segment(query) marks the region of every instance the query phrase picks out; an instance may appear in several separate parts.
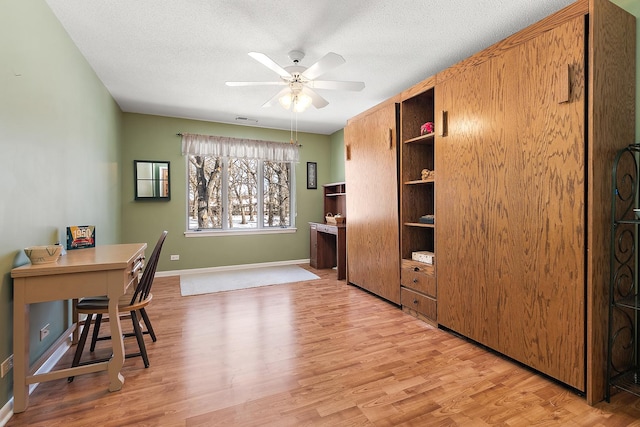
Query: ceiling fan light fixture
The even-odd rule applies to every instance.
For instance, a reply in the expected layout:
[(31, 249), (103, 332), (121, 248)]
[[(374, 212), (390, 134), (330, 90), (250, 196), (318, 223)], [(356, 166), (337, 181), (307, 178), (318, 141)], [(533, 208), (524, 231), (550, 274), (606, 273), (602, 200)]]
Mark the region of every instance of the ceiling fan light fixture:
[(287, 110), (292, 109), (294, 112), (299, 113), (304, 112), (312, 103), (312, 98), (309, 96), (301, 92), (292, 91), (287, 93), (279, 98), (279, 102), (282, 107)]
[(280, 97), (279, 100), (280, 105), (285, 109), (288, 110), (290, 109), (293, 102), (294, 94), (291, 92), (288, 93)]
[(317, 80), (317, 78), (334, 68), (345, 63), (344, 58), (336, 53), (330, 52), (308, 68), (298, 64), (304, 56), (303, 52), (294, 50), (288, 53), (294, 65), (283, 68), (266, 55), (258, 52), (249, 52), (250, 56), (280, 76), (280, 81), (262, 82), (225, 82), (229, 86), (287, 85), (288, 86), (268, 100), (263, 106), (270, 108), (277, 100), (285, 110), (292, 110), (297, 113), (305, 111), (311, 104), (318, 109), (324, 108), (329, 103), (313, 89), (325, 89), (359, 91), (364, 88), (364, 83), (352, 81)]
[(297, 112), (303, 112), (311, 105), (312, 101), (311, 97), (303, 93), (299, 93), (299, 94), (295, 96), (293, 106), (294, 111)]

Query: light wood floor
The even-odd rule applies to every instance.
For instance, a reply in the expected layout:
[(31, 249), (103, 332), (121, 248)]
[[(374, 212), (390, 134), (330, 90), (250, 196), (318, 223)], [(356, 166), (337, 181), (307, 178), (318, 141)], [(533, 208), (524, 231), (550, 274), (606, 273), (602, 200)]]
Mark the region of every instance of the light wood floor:
[[(614, 396), (611, 404), (587, 405), (582, 397), (509, 361), (403, 313), (400, 309), (342, 281), (335, 280), (335, 271), (309, 269), (322, 276), (321, 280), (181, 298), (178, 277), (155, 279), (154, 300), (148, 310), (159, 339), (156, 343), (147, 340), (151, 366), (145, 370), (140, 359), (128, 359), (122, 372), (126, 379), (123, 390), (110, 394), (105, 373), (82, 375), (69, 384), (64, 379), (41, 384), (33, 393), (26, 413), (15, 414), (6, 426), (390, 426), (401, 425), (424, 426), (625, 426), (640, 425), (640, 401), (623, 392)], [(59, 363), (69, 366), (75, 346)]]

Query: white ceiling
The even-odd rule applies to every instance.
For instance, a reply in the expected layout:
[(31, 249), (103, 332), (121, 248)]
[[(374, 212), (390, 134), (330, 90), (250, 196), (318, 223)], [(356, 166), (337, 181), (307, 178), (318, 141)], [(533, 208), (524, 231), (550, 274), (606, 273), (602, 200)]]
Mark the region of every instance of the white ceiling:
[(291, 64), (287, 54), (294, 49), (307, 53), (300, 65), (309, 66), (329, 52), (335, 52), (345, 57), (346, 63), (322, 76), (321, 80), (349, 80), (364, 81), (366, 86), (362, 92), (315, 90), (330, 103), (319, 111), (312, 107), (297, 116), (298, 131), (330, 134), (344, 127), (346, 120), (457, 62), (562, 8), (575, 0), (288, 0), (45, 0), (123, 111), (237, 124), (236, 117), (246, 117), (258, 121), (243, 123), (266, 128), (290, 129), (293, 115), (278, 105), (266, 108), (261, 106), (282, 88), (277, 86), (251, 87), (227, 87), (224, 81), (278, 81), (279, 76), (247, 55), (251, 50), (264, 53), (283, 67)]

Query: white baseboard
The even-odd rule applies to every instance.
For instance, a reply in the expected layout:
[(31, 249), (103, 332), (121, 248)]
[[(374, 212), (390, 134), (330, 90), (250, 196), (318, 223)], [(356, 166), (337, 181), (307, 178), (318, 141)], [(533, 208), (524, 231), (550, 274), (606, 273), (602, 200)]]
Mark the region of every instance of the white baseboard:
[[(57, 363), (63, 356), (67, 350), (71, 347), (70, 340), (66, 340), (65, 344), (59, 346), (43, 364), (36, 372), (36, 374), (49, 373)], [(6, 423), (10, 420), (13, 415), (13, 404), (14, 400), (12, 396), (7, 403), (0, 409), (0, 427), (4, 427)], [(38, 383), (29, 385), (29, 395), (31, 395), (38, 385)]]
[(0, 427), (4, 427), (8, 421), (9, 421), (13, 414), (13, 397), (11, 397), (11, 398), (0, 410)]
[(291, 260), (272, 262), (226, 266), (212, 267), (191, 269), (166, 271), (156, 272), (155, 277), (163, 277), (176, 276), (190, 274), (196, 274), (216, 272), (225, 271), (240, 270), (254, 268), (268, 267), (286, 265), (293, 265), (309, 263), (310, 259), (302, 259), (298, 260)]

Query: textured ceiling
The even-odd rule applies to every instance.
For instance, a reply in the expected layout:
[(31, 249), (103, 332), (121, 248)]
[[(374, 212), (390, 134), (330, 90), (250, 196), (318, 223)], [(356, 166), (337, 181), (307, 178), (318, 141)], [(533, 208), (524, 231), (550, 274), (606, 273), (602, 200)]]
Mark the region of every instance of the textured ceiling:
[[(346, 120), (420, 81), (568, 5), (574, 0), (342, 0), (290, 1), (270, 0), (45, 0), (123, 111), (228, 123), (242, 123), (267, 128), (290, 129), (293, 115), (279, 106), (263, 108), (263, 104), (281, 89), (276, 86), (252, 87), (227, 87), (224, 81), (278, 81), (278, 75), (247, 55), (251, 51), (262, 52), (282, 66), (292, 65), (287, 53), (295, 48), (306, 53), (300, 65), (309, 66), (329, 52), (335, 52), (345, 57), (346, 63), (322, 76), (322, 80), (349, 80), (364, 81), (366, 86), (360, 93), (316, 89), (330, 104), (322, 109), (312, 108), (297, 115), (298, 131), (330, 134), (344, 127)], [(237, 122), (237, 116), (250, 118), (258, 122)]]

